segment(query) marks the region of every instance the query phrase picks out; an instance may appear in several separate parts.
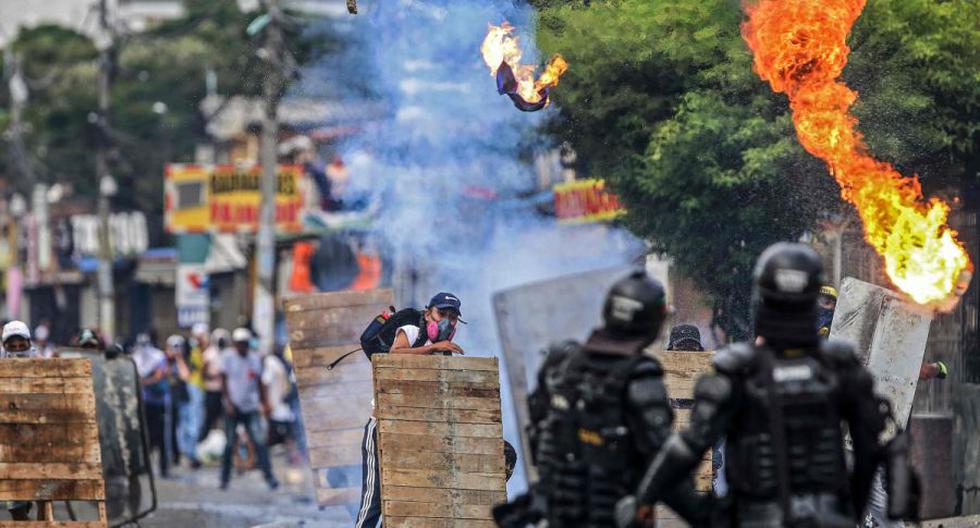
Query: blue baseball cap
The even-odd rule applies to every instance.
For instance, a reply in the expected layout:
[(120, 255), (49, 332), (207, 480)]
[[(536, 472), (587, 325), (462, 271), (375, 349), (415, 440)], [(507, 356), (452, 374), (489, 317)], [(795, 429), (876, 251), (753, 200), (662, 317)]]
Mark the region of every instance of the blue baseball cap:
[(429, 307), (433, 307), (439, 309), (454, 309), (457, 313), (461, 315), (461, 302), (455, 295), (445, 292), (440, 292), (433, 297), (429, 303)]

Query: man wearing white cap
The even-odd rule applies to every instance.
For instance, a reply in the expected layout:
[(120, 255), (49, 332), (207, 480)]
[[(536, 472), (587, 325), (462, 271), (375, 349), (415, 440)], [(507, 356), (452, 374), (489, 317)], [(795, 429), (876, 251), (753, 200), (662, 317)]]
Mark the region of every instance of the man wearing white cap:
[(246, 328), (236, 328), (232, 334), (232, 339), (235, 350), (224, 353), (221, 359), (221, 367), (225, 414), (225, 428), (227, 443), (222, 457), (221, 480), (221, 489), (227, 489), (230, 480), (233, 451), (239, 423), (243, 425), (250, 441), (254, 445), (258, 464), (270, 489), (276, 489), (279, 484), (272, 472), (265, 440), (260, 434), (261, 426), (261, 413), (268, 417), (270, 409), (263, 384), (260, 382), (262, 370), (261, 359), (250, 347), (252, 332)]
[(15, 320), (7, 323), (3, 328), (2, 333), (3, 357), (36, 357), (36, 350), (33, 345), (30, 331), (27, 325), (21, 321)]

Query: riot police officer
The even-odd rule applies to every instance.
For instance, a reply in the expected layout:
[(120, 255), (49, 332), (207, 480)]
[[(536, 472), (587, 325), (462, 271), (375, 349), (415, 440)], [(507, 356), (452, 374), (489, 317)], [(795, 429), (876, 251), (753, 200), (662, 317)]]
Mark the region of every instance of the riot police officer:
[[(529, 398), (531, 453), (538, 467), (540, 478), (529, 494), (494, 509), (499, 526), (523, 526), (546, 519), (550, 528), (582, 527), (589, 528), (607, 527), (613, 525), (615, 503), (638, 485), (643, 470), (670, 434), (673, 418), (658, 361), (642, 353), (657, 337), (667, 312), (664, 288), (660, 283), (638, 270), (615, 284), (608, 293), (603, 310), (604, 327), (594, 331), (584, 344), (567, 341), (551, 347), (538, 376), (538, 386)], [(678, 491), (664, 495), (663, 500), (676, 509), (696, 519), (697, 499), (689, 480), (687, 486), (677, 486)]]
[[(635, 517), (636, 503), (644, 504), (659, 499), (695, 468), (704, 452), (725, 435), (730, 504), (720, 509), (718, 520), (739, 526), (766, 527), (799, 526), (856, 526), (867, 501), (871, 481), (883, 450), (877, 444), (887, 408), (873, 393), (873, 377), (859, 362), (850, 344), (822, 340), (817, 331), (817, 299), (821, 286), (822, 265), (818, 255), (807, 245), (781, 242), (764, 251), (755, 269), (754, 307), (756, 344), (735, 344), (717, 353), (714, 362), (715, 372), (702, 377), (696, 385), (690, 428), (671, 437), (649, 468), (634, 499), (624, 499), (617, 508), (617, 523), (624, 527)], [(843, 422), (847, 424), (855, 452), (851, 471), (845, 461)]]

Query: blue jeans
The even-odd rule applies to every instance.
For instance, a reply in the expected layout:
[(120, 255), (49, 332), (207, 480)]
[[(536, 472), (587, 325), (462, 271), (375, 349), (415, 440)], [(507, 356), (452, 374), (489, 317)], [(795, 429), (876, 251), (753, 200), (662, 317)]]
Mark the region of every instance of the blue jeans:
[(250, 441), (254, 447), (258, 465), (268, 483), (276, 482), (272, 471), (265, 440), (261, 435), (261, 418), (258, 411), (246, 412), (236, 411), (234, 415), (225, 415), (225, 431), (227, 442), (222, 456), (221, 483), (226, 486), (230, 479), (233, 451), (237, 437), (237, 427), (239, 423), (245, 425), (245, 430)]
[(202, 388), (187, 383), (187, 388), (189, 399), (178, 410), (177, 442), (180, 453), (192, 460), (197, 461), (196, 448), (203, 419), (204, 403), (204, 393)]

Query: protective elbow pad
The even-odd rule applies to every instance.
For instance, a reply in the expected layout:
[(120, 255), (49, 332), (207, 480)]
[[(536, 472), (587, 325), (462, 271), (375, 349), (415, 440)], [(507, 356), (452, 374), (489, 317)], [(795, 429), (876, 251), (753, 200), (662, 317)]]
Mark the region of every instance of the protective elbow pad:
[(687, 443), (682, 437), (675, 433), (668, 438), (650, 466), (639, 487), (637, 494), (638, 502), (644, 504), (650, 504), (663, 498), (664, 491), (671, 488), (692, 472), (700, 462), (700, 456)]

